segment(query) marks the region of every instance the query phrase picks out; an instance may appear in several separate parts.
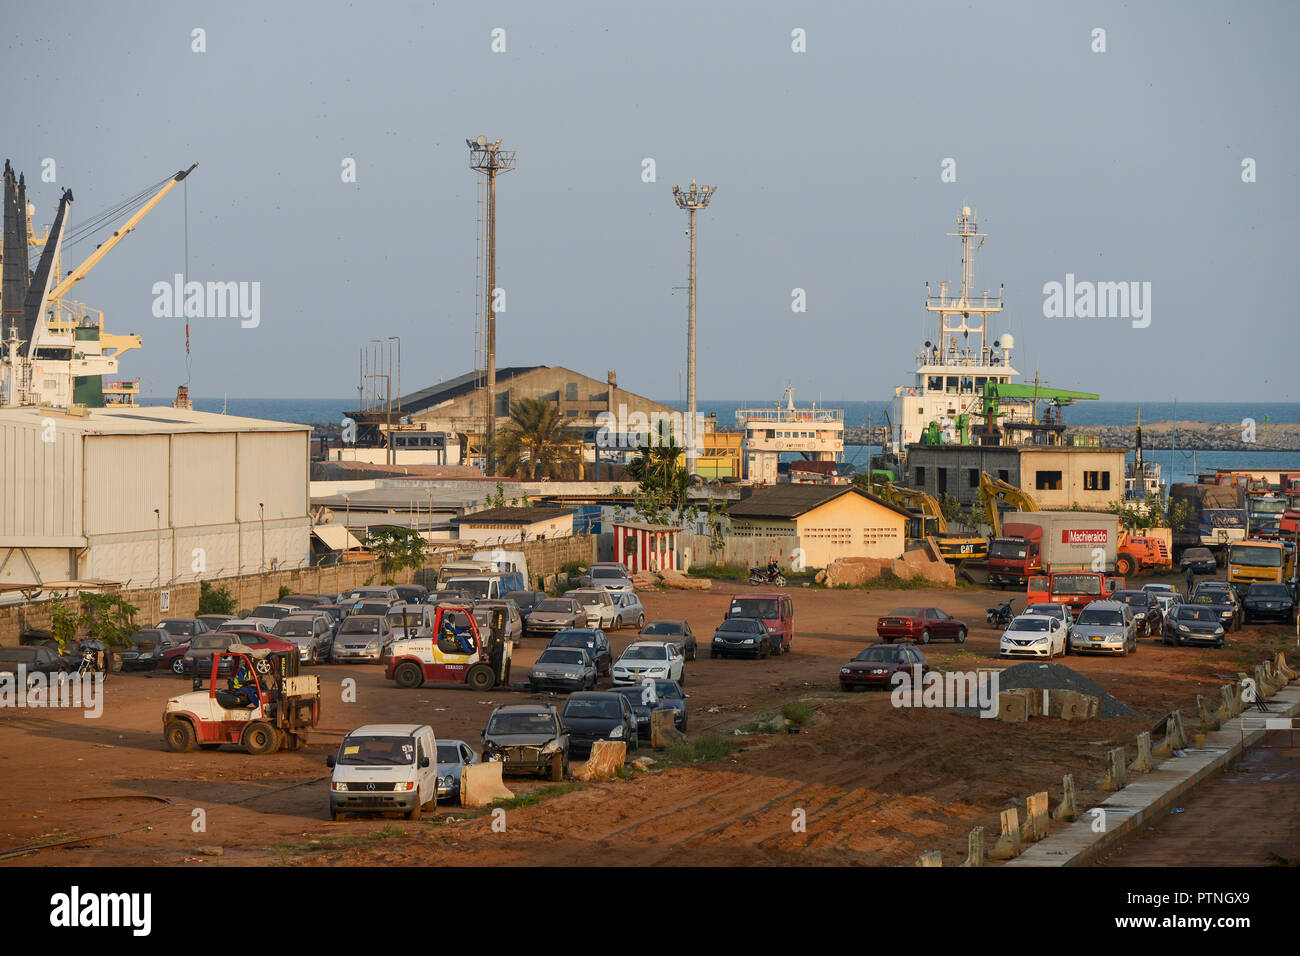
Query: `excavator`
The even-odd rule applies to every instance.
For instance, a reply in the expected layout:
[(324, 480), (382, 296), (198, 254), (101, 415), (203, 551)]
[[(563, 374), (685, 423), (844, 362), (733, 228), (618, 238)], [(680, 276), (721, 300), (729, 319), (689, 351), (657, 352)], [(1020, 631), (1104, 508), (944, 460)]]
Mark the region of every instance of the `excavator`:
[[(877, 486), (891, 504), (913, 511), (920, 512), (925, 537), (933, 534), (938, 552), (948, 563), (957, 564), (969, 560), (983, 560), (987, 555), (987, 540), (981, 536), (950, 531), (939, 502), (925, 491), (901, 486), (895, 483), (882, 483)], [(929, 530), (932, 524), (935, 531)]]

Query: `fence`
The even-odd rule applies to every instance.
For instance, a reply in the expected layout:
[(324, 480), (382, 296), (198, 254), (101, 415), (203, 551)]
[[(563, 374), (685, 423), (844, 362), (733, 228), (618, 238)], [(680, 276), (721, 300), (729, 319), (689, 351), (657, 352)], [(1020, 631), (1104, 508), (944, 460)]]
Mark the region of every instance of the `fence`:
[[(295, 593), (316, 594), (337, 594), (351, 588), (390, 579), (398, 584), (424, 580), (431, 570), (435, 574), (445, 560), (468, 553), (473, 548), (462, 548), (458, 552), (447, 550), (430, 555), (421, 569), (385, 572), (378, 561), (346, 563), (333, 566), (275, 571), (265, 573), (212, 579), (210, 585), (229, 588), (238, 608), (250, 608), (277, 600), (283, 586)], [(161, 588), (123, 589), (122, 597), (137, 608), (135, 620), (145, 627), (165, 617), (192, 617), (197, 613), (200, 590), (199, 583), (183, 583)], [(594, 539), (587, 534), (570, 537), (528, 542), (511, 548), (524, 551), (533, 580), (556, 573), (568, 562), (591, 562), (594, 555)], [(15, 646), (24, 631), (50, 628), (51, 601), (44, 600), (0, 607), (0, 646)]]
[(790, 567), (793, 553), (798, 545), (798, 538), (794, 536), (728, 536), (723, 538), (719, 548), (711, 537), (703, 535), (679, 534), (678, 539), (679, 567), (687, 571), (692, 566), (716, 564), (728, 564), (746, 567), (765, 566), (774, 558), (784, 567)]

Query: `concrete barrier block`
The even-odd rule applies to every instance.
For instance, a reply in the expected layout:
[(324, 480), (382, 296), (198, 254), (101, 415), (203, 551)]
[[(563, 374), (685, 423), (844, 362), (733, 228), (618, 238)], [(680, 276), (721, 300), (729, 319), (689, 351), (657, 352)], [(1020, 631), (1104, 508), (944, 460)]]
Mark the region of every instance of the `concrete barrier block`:
[(1142, 732), (1137, 735), (1137, 755), (1127, 768), (1134, 773), (1148, 773), (1152, 771), (1153, 767), (1151, 737), (1149, 732)]
[(1052, 812), (1051, 817), (1058, 822), (1073, 822), (1077, 817), (1075, 786), (1072, 774), (1065, 774), (1063, 778), (1063, 797), (1061, 802)]
[(1180, 711), (1175, 710), (1168, 715), (1163, 722), (1164, 732), (1164, 737), (1152, 750), (1153, 756), (1168, 757), (1173, 755), (1174, 751), (1186, 749), (1190, 745), (1184, 729)]
[(1100, 712), (1100, 698), (1065, 689), (1053, 689), (1048, 692), (1048, 706), (1047, 715), (1066, 720), (1086, 719), (1098, 716)]
[(674, 718), (674, 711), (665, 708), (651, 712), (651, 748), (656, 749), (664, 749), (674, 742), (684, 739), (685, 735), (675, 727)]
[(612, 778), (624, 764), (626, 759), (626, 742), (620, 741), (597, 740), (593, 746), (589, 757), (579, 776), (579, 780), (588, 781), (599, 780)]
[(1284, 652), (1279, 651), (1276, 655), (1274, 663), (1279, 673), (1285, 678), (1288, 683), (1296, 680), (1300, 677), (1300, 673), (1289, 666)]
[(1220, 690), (1220, 701), (1219, 705), (1214, 712), (1214, 716), (1221, 724), (1231, 719), (1233, 715), (1233, 699), (1234, 693), (1232, 685), (1221, 685)]
[(1050, 828), (1049, 819), (1049, 796), (1047, 792), (1043, 791), (1026, 798), (1026, 819), (1022, 825), (1020, 834), (1022, 842), (1027, 843), (1040, 841), (1047, 836)]
[(1198, 712), (1199, 728), (1202, 733), (1215, 731), (1220, 729), (1220, 722), (1211, 710), (1204, 696), (1197, 694), (1197, 708)]
[(1004, 860), (1013, 858), (1021, 853), (1023, 845), (1020, 837), (1019, 816), (1016, 807), (1002, 811), (1000, 818), (1001, 834), (989, 854), (990, 859)]
[(1125, 752), (1123, 746), (1108, 751), (1105, 758), (1105, 772), (1097, 785), (1100, 789), (1110, 791), (1117, 791), (1126, 787), (1126, 775)]
[(933, 850), (922, 854), (917, 860), (915, 865), (918, 867), (942, 867), (942, 860), (941, 851)]
[(1005, 722), (1026, 722), (1029, 718), (1028, 703), (1024, 695), (1015, 691), (1003, 691), (999, 693), (997, 720)]
[(502, 775), (502, 764), (497, 761), (488, 761), (483, 763), (466, 766), (462, 769), (460, 800), (463, 807), (477, 807), (490, 805), (494, 800), (514, 798), (514, 793), (504, 785)]
[(959, 866), (964, 867), (981, 867), (985, 865), (985, 845), (984, 841), (985, 833), (984, 827), (979, 826), (971, 830), (968, 837), (968, 856)]

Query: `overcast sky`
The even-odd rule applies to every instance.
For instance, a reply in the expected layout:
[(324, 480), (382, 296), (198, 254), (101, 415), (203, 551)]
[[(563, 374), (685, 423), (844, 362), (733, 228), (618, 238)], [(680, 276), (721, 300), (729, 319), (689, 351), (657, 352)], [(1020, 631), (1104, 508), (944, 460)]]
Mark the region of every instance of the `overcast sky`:
[[(1018, 370), (1113, 400), (1296, 400), (1294, 280), (1300, 200), (1296, 3), (667, 3), (41, 3), (7, 19), (3, 153), (26, 173), (40, 224), (52, 220), (59, 188), (73, 189), (72, 226), (195, 160), (201, 164), (188, 181), (190, 279), (260, 283), (259, 327), (212, 317), (191, 320), (195, 396), (324, 397), (356, 395), (358, 351), (371, 337), (402, 336), (404, 392), (470, 370), (474, 357), (476, 190), (464, 139), (484, 134), (518, 151), (518, 168), (499, 179), (498, 282), (507, 295), (498, 323), (498, 364), (561, 364), (657, 398), (676, 397), (686, 356), (687, 239), (670, 187), (697, 180), (720, 188), (699, 222), (699, 397), (773, 400), (792, 382), (798, 399), (884, 399), (911, 377), (914, 355), (925, 337), (924, 282), (961, 277), (954, 219), (964, 202), (976, 207), (987, 239), (975, 264), (978, 288), (1005, 286), (1009, 306), (994, 332), (1014, 332)], [(178, 187), (78, 288), (75, 296), (105, 311), (109, 330), (145, 336), (120, 371), (160, 397), (186, 380), (183, 320), (153, 317), (153, 285), (184, 269), (185, 195)], [(1076, 280), (1151, 282), (1150, 326), (1119, 318), (1044, 318), (1043, 284)], [(43, 159), (55, 159), (58, 183), (40, 182)], [(793, 289), (806, 290), (807, 312), (791, 312)], [(89, 241), (69, 251), (65, 270), (93, 249)], [(344, 159), (356, 160), (357, 182), (342, 182)], [(956, 182), (940, 181), (944, 159), (955, 160)], [(1242, 182), (1245, 158), (1254, 159), (1257, 182)], [(792, 51), (794, 30), (806, 31), (806, 53)], [(654, 159), (656, 182), (642, 182), (645, 158)], [(205, 31), (206, 52), (193, 52), (195, 28)], [(492, 52), (494, 28), (504, 31), (505, 52)]]

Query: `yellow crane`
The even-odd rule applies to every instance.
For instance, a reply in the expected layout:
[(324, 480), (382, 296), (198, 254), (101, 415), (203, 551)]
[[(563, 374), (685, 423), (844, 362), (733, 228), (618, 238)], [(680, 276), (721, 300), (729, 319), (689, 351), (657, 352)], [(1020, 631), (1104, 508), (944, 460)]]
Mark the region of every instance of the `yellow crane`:
[(138, 224), (157, 204), (160, 200), (198, 166), (194, 163), (187, 169), (179, 171), (170, 179), (134, 214), (87, 258), (52, 289), (47, 297), (49, 301), (54, 302), (61, 298), (86, 276), (123, 238), (135, 229)]
[[(968, 559), (984, 559), (987, 555), (987, 540), (980, 536), (949, 531), (948, 524), (939, 502), (932, 496), (920, 489), (909, 488), (892, 483), (883, 483), (881, 487), (887, 499), (897, 506), (921, 513), (923, 526), (933, 521), (936, 547), (944, 560), (955, 564)], [(928, 527), (924, 532), (929, 535)]]
[(981, 471), (979, 483), (980, 496), (983, 502), (992, 537), (1000, 537), (1002, 533), (1002, 525), (998, 505), (998, 501), (1004, 501), (1015, 509), (1024, 512), (1032, 512), (1040, 510), (1034, 499), (1020, 488), (1005, 481), (991, 476)]

